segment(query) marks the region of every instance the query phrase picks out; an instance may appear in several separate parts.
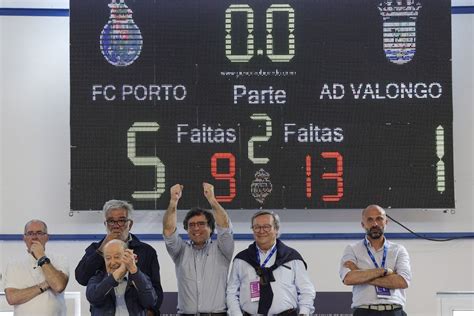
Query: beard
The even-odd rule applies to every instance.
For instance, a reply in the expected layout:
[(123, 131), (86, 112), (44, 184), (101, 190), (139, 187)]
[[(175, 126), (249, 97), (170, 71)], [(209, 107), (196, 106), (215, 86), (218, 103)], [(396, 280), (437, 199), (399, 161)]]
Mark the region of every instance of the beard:
[(366, 234), (372, 239), (378, 239), (382, 237), (384, 233), (384, 232), (383, 228), (377, 227), (373, 227), (369, 229), (366, 229)]

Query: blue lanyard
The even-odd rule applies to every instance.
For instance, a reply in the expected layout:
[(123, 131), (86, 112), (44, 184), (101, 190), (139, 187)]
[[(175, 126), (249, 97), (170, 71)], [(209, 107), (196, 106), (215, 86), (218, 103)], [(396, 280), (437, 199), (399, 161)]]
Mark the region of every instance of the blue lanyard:
[[(266, 267), (265, 266), (276, 251), (276, 244), (275, 244), (270, 252), (267, 256), (263, 263), (259, 266), (264, 267)], [(257, 260), (260, 265), (260, 259), (259, 250), (258, 247), (256, 251), (257, 259)]]
[[(374, 256), (370, 250), (366, 239), (364, 239), (364, 244), (366, 248), (368, 254), (374, 264), (376, 268), (380, 268), (379, 267)], [(383, 259), (382, 257), (381, 267), (384, 268), (385, 268), (385, 264), (387, 255), (387, 247), (385, 243), (384, 242)]]

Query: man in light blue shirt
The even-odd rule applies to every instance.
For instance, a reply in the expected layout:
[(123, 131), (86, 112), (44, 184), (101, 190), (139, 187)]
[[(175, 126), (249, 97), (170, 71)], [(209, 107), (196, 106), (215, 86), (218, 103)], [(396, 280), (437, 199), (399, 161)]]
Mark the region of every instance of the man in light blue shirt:
[(353, 316), (375, 315), (392, 316), (405, 316), (403, 309), (406, 302), (405, 291), (411, 280), (410, 260), (406, 249), (401, 245), (389, 241), (383, 236), (387, 221), (385, 210), (377, 205), (371, 205), (363, 210), (361, 224), (366, 232), (366, 237), (362, 240), (346, 247), (341, 261), (340, 276), (345, 285), (353, 285), (353, 301), (351, 306), (354, 310)]
[(279, 234), (280, 222), (278, 215), (268, 211), (258, 211), (252, 218), (251, 223), (255, 242), (236, 256), (234, 260), (227, 288), (227, 302), (229, 315), (254, 315), (258, 314), (269, 315), (291, 316), (300, 314), (311, 315), (314, 311), (315, 290), (306, 268), (306, 264), (299, 253), (295, 250), (287, 246), (277, 238)]
[[(183, 186), (179, 184), (174, 185), (170, 190), (171, 195), (169, 206), (163, 218), (163, 233), (167, 250), (175, 264), (176, 275), (178, 282), (178, 313), (183, 316), (202, 314), (218, 316), (226, 316), (225, 292), (229, 267), (234, 249), (234, 243), (230, 220), (226, 212), (219, 204), (214, 194), (214, 187), (208, 183), (203, 183), (204, 195), (213, 209), (213, 213), (199, 208), (193, 208), (187, 214), (183, 222), (184, 228), (188, 231), (189, 241), (184, 241), (178, 234), (176, 226), (177, 218), (177, 204), (182, 195)], [(215, 229), (217, 233), (217, 240), (210, 239)]]

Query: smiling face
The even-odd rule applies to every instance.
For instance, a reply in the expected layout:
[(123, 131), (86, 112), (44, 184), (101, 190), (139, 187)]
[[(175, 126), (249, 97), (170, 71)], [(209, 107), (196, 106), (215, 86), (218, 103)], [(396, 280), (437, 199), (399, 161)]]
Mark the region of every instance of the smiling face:
[(201, 246), (205, 244), (210, 237), (211, 233), (211, 229), (208, 224), (206, 216), (204, 214), (200, 214), (192, 217), (188, 220), (187, 225), (187, 229), (189, 238), (193, 241), (194, 245)]
[(112, 273), (119, 268), (122, 263), (122, 258), (124, 254), (124, 248), (123, 244), (116, 242), (111, 242), (107, 243), (104, 247), (103, 252), (106, 269), (107, 273)]
[(252, 224), (252, 227), (254, 238), (258, 247), (263, 250), (268, 250), (275, 244), (278, 234), (278, 230), (275, 226), (274, 219), (272, 215), (268, 214), (266, 214), (255, 217)]
[(380, 207), (375, 205), (371, 205), (364, 210), (362, 214), (362, 220), (361, 224), (365, 231), (369, 239), (374, 240), (380, 239), (383, 236), (385, 228), (387, 224), (387, 219), (384, 210)]

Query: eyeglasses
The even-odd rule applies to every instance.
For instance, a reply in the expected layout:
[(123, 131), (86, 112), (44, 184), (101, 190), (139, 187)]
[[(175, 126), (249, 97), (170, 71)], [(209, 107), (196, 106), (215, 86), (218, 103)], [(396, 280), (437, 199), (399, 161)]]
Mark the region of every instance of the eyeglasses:
[(34, 231), (29, 231), (24, 234), (24, 235), (28, 237), (41, 237), (47, 235), (47, 233), (42, 231), (32, 232)]
[(272, 228), (272, 225), (267, 224), (265, 225), (254, 225), (251, 227), (254, 232), (258, 232), (262, 230), (265, 232), (269, 232)]
[(115, 220), (109, 219), (105, 221), (106, 224), (111, 227), (115, 226), (116, 224), (121, 227), (125, 226), (126, 223), (130, 221), (130, 219), (123, 219)]
[(188, 227), (191, 228), (196, 228), (194, 227), (201, 228), (202, 228), (206, 226), (207, 224), (207, 222), (201, 221), (199, 222), (194, 222), (188, 223)]

